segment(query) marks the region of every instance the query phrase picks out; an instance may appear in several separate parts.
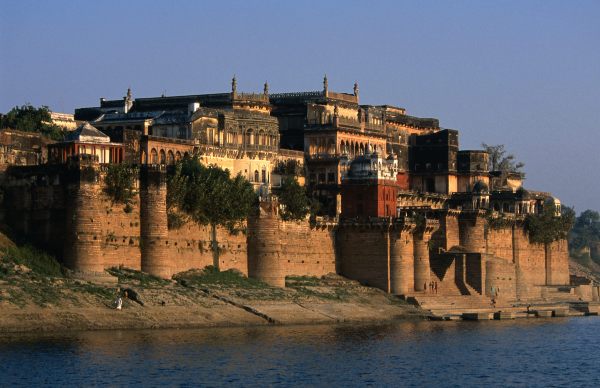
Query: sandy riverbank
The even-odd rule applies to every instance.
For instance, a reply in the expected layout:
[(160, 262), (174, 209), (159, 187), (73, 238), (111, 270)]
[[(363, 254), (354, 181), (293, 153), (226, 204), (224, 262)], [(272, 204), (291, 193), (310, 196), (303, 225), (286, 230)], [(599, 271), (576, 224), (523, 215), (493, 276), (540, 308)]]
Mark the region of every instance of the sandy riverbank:
[[(380, 290), (364, 286), (336, 275), (329, 275), (322, 278), (306, 277), (289, 277), (286, 288), (272, 287), (230, 271), (194, 271), (182, 274), (169, 282), (138, 272), (124, 269), (113, 271), (115, 284), (102, 284), (70, 277), (45, 277), (23, 267), (13, 267), (14, 271), (0, 280), (0, 333), (43, 332), (74, 330), (139, 329), (158, 328), (188, 328), (269, 325), (324, 324), (347, 322), (383, 322), (404, 319), (424, 319), (426, 313)], [(113, 305), (118, 287), (135, 289), (144, 305), (125, 299), (122, 311), (116, 310)]]
[(420, 319), (419, 314), (407, 313), (403, 308), (395, 306), (372, 306), (347, 303), (308, 303), (304, 304), (282, 303), (263, 303), (248, 305), (264, 317), (226, 303), (218, 303), (211, 307), (185, 307), (179, 306), (138, 308), (119, 311), (113, 309), (93, 307), (69, 308), (48, 308), (34, 307), (20, 308), (16, 307), (4, 308), (0, 320), (0, 333), (50, 332), (72, 330), (142, 329), (171, 328), (181, 329), (190, 328), (272, 325), (323, 324), (346, 322), (368, 322), (375, 323), (403, 319)]

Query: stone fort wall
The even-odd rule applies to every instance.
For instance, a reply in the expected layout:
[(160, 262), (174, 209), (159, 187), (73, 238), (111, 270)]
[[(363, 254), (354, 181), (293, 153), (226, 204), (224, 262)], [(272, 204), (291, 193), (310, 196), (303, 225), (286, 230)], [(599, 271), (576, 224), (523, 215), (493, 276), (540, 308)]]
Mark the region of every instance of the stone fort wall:
[[(569, 285), (567, 241), (558, 241), (547, 246), (531, 243), (521, 224), (495, 229), (487, 227), (483, 213), (473, 212), (441, 211), (423, 227), (408, 218), (398, 220), (378, 219), (337, 223), (317, 222), (284, 222), (278, 216), (276, 203), (261, 203), (260, 214), (248, 220), (247, 234), (232, 235), (219, 227), (216, 231), (220, 269), (236, 268), (243, 273), (275, 285), (284, 286), (286, 275), (319, 276), (334, 272), (395, 294), (409, 295), (415, 292), (427, 292), (431, 281), (438, 283), (438, 293), (446, 295), (477, 294), (510, 299), (540, 298), (543, 285)], [(167, 278), (178, 272), (214, 264), (211, 228), (189, 222), (175, 231), (167, 228), (165, 173), (151, 168), (141, 171), (137, 196), (130, 212), (125, 212), (123, 204), (112, 204), (103, 191), (103, 173), (99, 166), (82, 162), (74, 167), (21, 167), (10, 173), (5, 183), (3, 219), (16, 235), (26, 236), (28, 241), (45, 248), (63, 260), (68, 267), (79, 271), (100, 272), (109, 267), (121, 265)]]
[[(482, 212), (440, 212), (437, 225), (432, 223), (426, 233), (420, 232), (408, 223), (402, 225), (391, 222), (374, 223), (373, 221), (342, 223), (337, 231), (338, 259), (339, 273), (348, 277), (393, 293), (409, 295), (428, 290), (429, 281), (437, 282), (438, 294), (447, 295), (476, 294), (511, 300), (539, 298), (543, 296), (543, 285), (569, 285), (568, 248), (566, 240), (554, 242), (546, 246), (530, 242), (522, 223), (497, 229), (490, 229)], [(422, 260), (425, 244), (428, 248), (428, 260)]]
[(285, 286), (285, 277), (290, 275), (305, 276), (320, 276), (330, 273), (336, 273), (336, 259), (335, 226), (324, 222), (309, 223), (308, 221), (282, 221), (277, 213), (277, 206), (272, 203), (262, 203), (258, 215), (250, 218), (248, 222), (248, 275), (274, 285)]
[[(211, 228), (190, 222), (177, 229), (168, 230), (167, 225), (166, 200), (167, 191), (164, 171), (142, 168), (138, 185), (138, 193), (134, 199), (130, 211), (126, 212), (123, 204), (113, 204), (103, 190), (103, 173), (97, 165), (81, 163), (70, 168), (42, 167), (21, 168), (14, 170), (5, 184), (3, 218), (15, 234), (34, 244), (49, 250), (69, 268), (85, 272), (102, 272), (106, 267), (123, 266), (168, 278), (176, 273), (215, 264)], [(308, 221), (296, 222), (284, 222), (275, 216), (250, 219), (247, 233), (232, 234), (220, 226), (216, 230), (219, 266), (222, 270), (237, 269), (247, 276), (251, 267), (256, 277), (283, 286), (286, 275), (309, 275), (319, 276), (336, 271), (334, 230), (325, 224), (311, 226)], [(249, 266), (249, 248), (256, 264)], [(269, 248), (273, 250), (275, 256), (268, 257)], [(269, 236), (268, 228), (274, 228)], [(256, 272), (262, 266), (265, 270)]]

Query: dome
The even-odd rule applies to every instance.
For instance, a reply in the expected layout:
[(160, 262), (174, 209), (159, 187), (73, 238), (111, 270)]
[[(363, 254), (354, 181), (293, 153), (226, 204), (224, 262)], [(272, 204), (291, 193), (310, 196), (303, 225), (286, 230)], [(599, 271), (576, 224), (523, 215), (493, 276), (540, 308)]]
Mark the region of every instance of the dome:
[(364, 177), (372, 175), (373, 171), (371, 159), (363, 156), (359, 156), (354, 159), (350, 164), (349, 175), (353, 177)]
[(559, 206), (561, 205), (561, 201), (558, 198), (551, 196), (547, 198), (546, 199), (544, 202), (545, 205), (550, 205)]
[(553, 207), (554, 209), (555, 216), (560, 216), (562, 211), (561, 207), (561, 203), (559, 199), (555, 197), (551, 196), (544, 201), (544, 207)]

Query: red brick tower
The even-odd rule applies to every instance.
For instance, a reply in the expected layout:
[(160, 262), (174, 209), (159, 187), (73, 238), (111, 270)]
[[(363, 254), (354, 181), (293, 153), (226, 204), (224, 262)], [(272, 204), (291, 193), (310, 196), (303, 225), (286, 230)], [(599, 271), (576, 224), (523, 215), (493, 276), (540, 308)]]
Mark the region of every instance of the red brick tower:
[(397, 178), (398, 174), (398, 161), (394, 154), (385, 159), (375, 152), (371, 152), (368, 146), (365, 154), (357, 157), (352, 162), (347, 176), (342, 181), (342, 216), (347, 218), (364, 217), (396, 217), (396, 210), (397, 196), (399, 187)]

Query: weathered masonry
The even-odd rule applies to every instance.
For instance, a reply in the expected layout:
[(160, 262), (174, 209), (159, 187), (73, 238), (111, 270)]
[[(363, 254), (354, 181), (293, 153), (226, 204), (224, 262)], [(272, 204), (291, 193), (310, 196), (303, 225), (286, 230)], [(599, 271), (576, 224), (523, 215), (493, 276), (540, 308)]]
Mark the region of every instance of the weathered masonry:
[[(285, 277), (291, 275), (319, 276), (334, 272), (395, 294), (409, 295), (426, 291), (432, 281), (438, 284), (439, 292), (448, 295), (483, 295), (516, 299), (539, 298), (545, 286), (569, 285), (567, 241), (559, 241), (545, 245), (531, 243), (518, 218), (512, 226), (495, 229), (488, 226), (484, 211), (442, 209), (428, 212), (425, 221), (406, 215), (394, 218), (347, 219), (342, 221), (285, 222), (280, 219), (276, 202), (261, 202), (259, 214), (248, 221), (246, 234), (232, 235), (220, 228), (217, 232), (219, 266), (223, 269), (233, 268), (274, 285), (285, 286)], [(13, 168), (4, 199), (13, 205), (5, 210), (4, 218), (15, 231), (63, 258), (68, 267), (81, 272), (102, 272), (105, 268), (122, 265), (167, 278), (178, 272), (213, 264), (212, 238), (209, 228), (189, 223), (178, 230), (169, 230), (167, 226), (165, 170), (158, 166), (142, 166), (138, 183), (139, 195), (131, 212), (126, 213), (121, 205), (113, 205), (103, 192), (103, 167), (94, 161), (82, 159), (69, 165)]]

